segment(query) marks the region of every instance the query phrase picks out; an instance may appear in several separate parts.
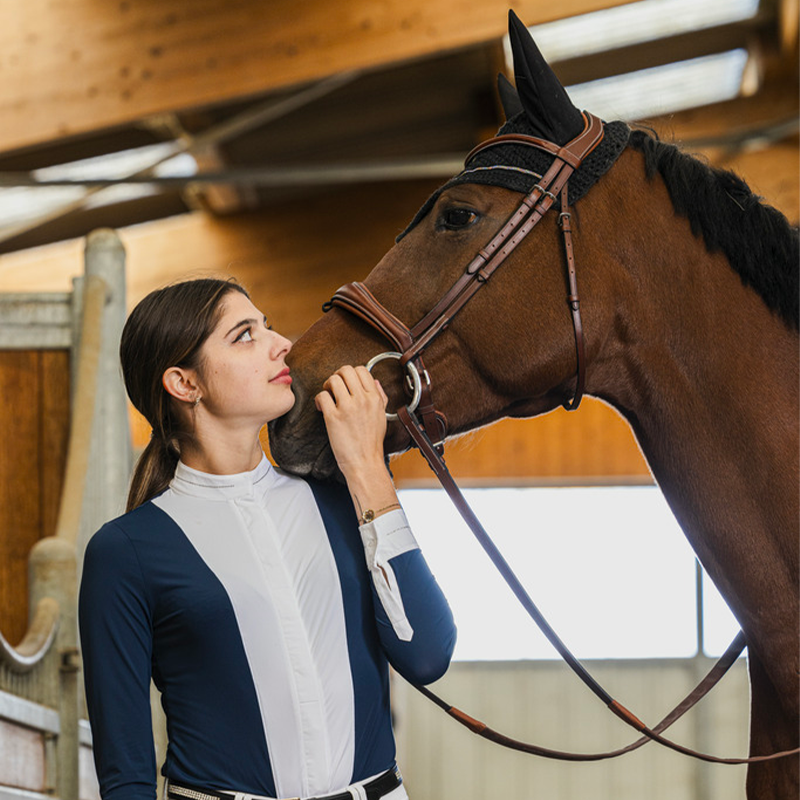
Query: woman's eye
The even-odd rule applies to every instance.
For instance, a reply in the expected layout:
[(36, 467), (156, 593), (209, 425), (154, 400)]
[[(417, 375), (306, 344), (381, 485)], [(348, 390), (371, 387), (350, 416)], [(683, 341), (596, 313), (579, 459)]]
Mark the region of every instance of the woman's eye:
[(246, 328), (236, 339), (235, 341), (240, 342), (246, 342), (253, 341), (253, 337), (252, 337), (250, 328)]
[(443, 212), (440, 219), (443, 228), (454, 230), (461, 229), (472, 225), (478, 218), (478, 214), (470, 209), (464, 208), (450, 208)]

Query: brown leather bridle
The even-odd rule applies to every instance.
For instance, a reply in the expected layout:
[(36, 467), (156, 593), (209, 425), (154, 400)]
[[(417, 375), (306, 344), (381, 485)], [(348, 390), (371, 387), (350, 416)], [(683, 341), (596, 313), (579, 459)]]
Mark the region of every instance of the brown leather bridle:
[(712, 763), (739, 764), (759, 762), (798, 754), (800, 749), (747, 758), (724, 758), (701, 753), (667, 739), (661, 734), (712, 689), (735, 661), (747, 644), (741, 631), (705, 678), (673, 711), (651, 729), (614, 698), (586, 670), (549, 625), (464, 499), (442, 457), (447, 420), (433, 405), (430, 376), (423, 363), (422, 353), (449, 325), (451, 321), (544, 216), (560, 195), (559, 221), (564, 241), (568, 286), (567, 302), (571, 311), (576, 347), (576, 387), (572, 399), (562, 403), (567, 410), (577, 410), (583, 394), (585, 381), (585, 351), (572, 241), (571, 216), (568, 210), (568, 180), (586, 158), (601, 142), (604, 134), (602, 121), (585, 111), (583, 132), (563, 146), (522, 134), (499, 135), (480, 144), (468, 154), (465, 164), (485, 149), (504, 144), (526, 145), (554, 156), (553, 163), (490, 242), (477, 253), (454, 284), (423, 318), (410, 328), (386, 309), (362, 283), (355, 282), (342, 286), (322, 310), (338, 307), (355, 315), (386, 337), (396, 348), (373, 357), (366, 365), (369, 370), (385, 358), (397, 359), (408, 371), (408, 384), (413, 396), (409, 404), (386, 416), (399, 419), (441, 483), (450, 498), (521, 604), (574, 672), (615, 715), (644, 735), (628, 746), (604, 753), (580, 754), (552, 750), (507, 737), (445, 702), (424, 686), (414, 686), (471, 731), (503, 746), (544, 757), (576, 761), (591, 761), (617, 757), (653, 740), (678, 752)]
[(431, 393), (431, 378), (422, 361), (422, 353), (448, 326), (454, 317), (487, 281), (544, 216), (560, 195), (561, 211), (559, 218), (565, 249), (569, 290), (567, 301), (571, 311), (576, 347), (576, 386), (573, 398), (563, 404), (569, 410), (577, 409), (582, 397), (585, 378), (585, 351), (572, 241), (571, 217), (568, 211), (568, 179), (603, 139), (603, 123), (595, 116), (584, 113), (585, 126), (581, 134), (563, 146), (522, 134), (509, 134), (497, 136), (478, 145), (466, 158), (466, 165), (480, 152), (499, 145), (512, 144), (532, 147), (554, 156), (553, 163), (503, 226), (469, 263), (460, 277), (428, 313), (411, 328), (386, 309), (361, 282), (343, 285), (323, 308), (339, 307), (361, 318), (387, 338), (396, 349), (378, 355), (367, 364), (368, 370), (385, 358), (396, 358), (407, 370), (413, 397), (407, 409), (411, 412), (418, 411), (423, 429), (440, 451), (447, 432), (445, 415), (435, 409)]

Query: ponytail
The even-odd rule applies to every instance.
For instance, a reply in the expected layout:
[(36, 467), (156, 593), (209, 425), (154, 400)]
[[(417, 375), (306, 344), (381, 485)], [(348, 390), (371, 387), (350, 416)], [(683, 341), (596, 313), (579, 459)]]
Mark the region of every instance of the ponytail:
[(222, 313), (222, 301), (229, 292), (236, 291), (249, 296), (243, 287), (230, 280), (200, 279), (175, 284), (150, 293), (132, 311), (123, 330), (120, 345), (120, 357), (126, 389), (131, 402), (150, 424), (153, 431), (150, 441), (137, 462), (129, 491), (126, 510), (130, 511), (164, 491), (172, 480), (180, 457), (180, 440), (191, 436), (190, 430), (182, 430), (174, 399), (163, 388), (162, 377), (168, 368), (175, 367), (199, 370), (201, 366), (201, 347), (215, 327)]
[(164, 491), (168, 486), (174, 475), (180, 456), (180, 452), (173, 444), (165, 442), (163, 438), (154, 433), (138, 460), (135, 468), (130, 487), (127, 502), (126, 511), (130, 511)]

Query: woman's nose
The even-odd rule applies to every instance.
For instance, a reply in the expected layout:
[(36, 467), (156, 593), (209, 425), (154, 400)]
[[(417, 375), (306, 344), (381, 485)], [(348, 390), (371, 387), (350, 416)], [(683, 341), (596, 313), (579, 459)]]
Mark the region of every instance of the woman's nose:
[(274, 333), (275, 339), (273, 343), (272, 351), (275, 358), (284, 357), (288, 354), (292, 347), (292, 342), (287, 338), (277, 333)]

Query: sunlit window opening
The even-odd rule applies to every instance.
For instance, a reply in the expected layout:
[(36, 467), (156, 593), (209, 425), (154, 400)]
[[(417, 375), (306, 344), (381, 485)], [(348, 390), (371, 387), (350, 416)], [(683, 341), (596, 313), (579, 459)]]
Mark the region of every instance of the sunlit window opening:
[(572, 58), (741, 21), (752, 18), (758, 11), (759, 0), (647, 0), (533, 26), (528, 28), (545, 58), (551, 62)]
[(566, 87), (570, 98), (578, 108), (588, 110), (604, 119), (619, 119), (632, 120), (670, 113), (687, 108), (692, 108), (732, 99), (740, 95), (748, 54), (740, 48), (732, 51), (674, 63)]
[[(657, 487), (637, 487), (523, 488), (468, 489), (464, 495), (542, 613), (564, 642), (580, 658), (684, 658), (698, 652), (698, 618), (695, 556)], [(457, 661), (549, 659), (560, 657), (519, 604), (445, 494), (440, 489), (406, 489), (400, 495), (418, 541), (452, 607), (458, 628)], [(704, 654), (720, 655), (739, 630), (734, 618), (711, 582), (703, 581)]]

